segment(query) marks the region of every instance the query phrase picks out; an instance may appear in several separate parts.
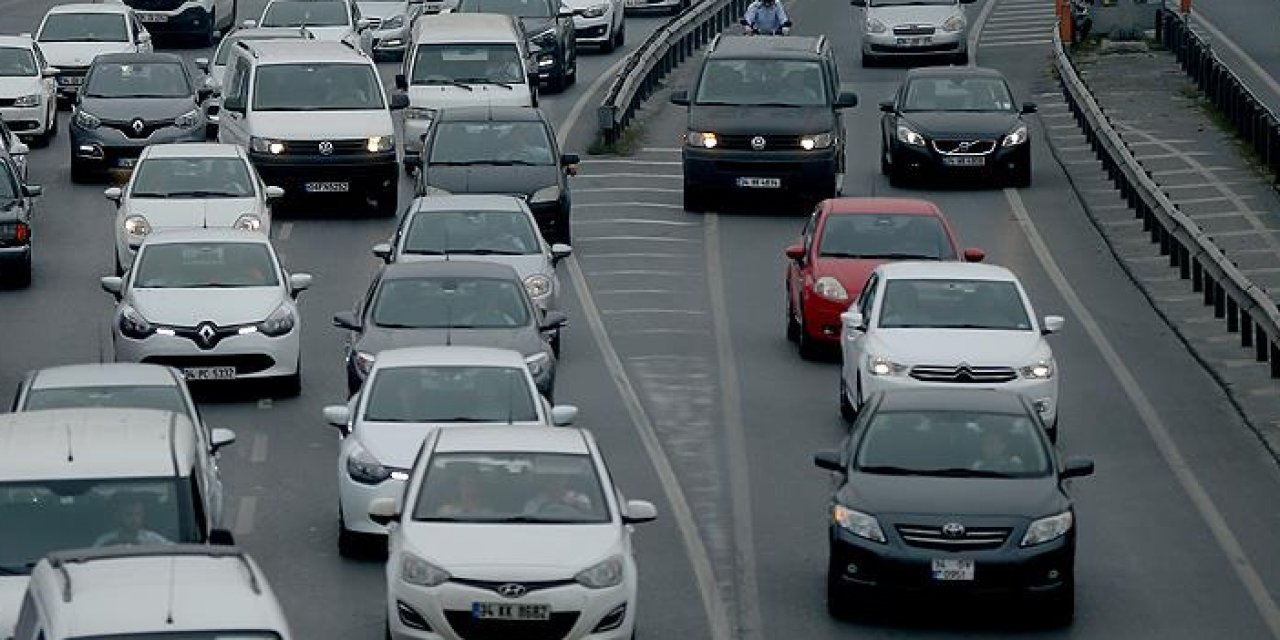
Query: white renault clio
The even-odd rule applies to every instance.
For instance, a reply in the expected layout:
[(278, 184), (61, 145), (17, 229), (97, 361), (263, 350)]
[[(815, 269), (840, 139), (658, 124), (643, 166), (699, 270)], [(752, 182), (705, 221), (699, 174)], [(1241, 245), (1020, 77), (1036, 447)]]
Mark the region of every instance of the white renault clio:
[(865, 399), (875, 392), (901, 388), (939, 387), (978, 389), (1003, 389), (1022, 393), (1041, 414), (1051, 439), (1056, 439), (1058, 420), (1059, 372), (1045, 335), (1061, 330), (1065, 320), (1060, 316), (1046, 316), (1040, 322), (1019, 279), (1007, 268), (986, 264), (951, 262), (898, 262), (881, 265), (871, 275), (858, 300), (841, 316), (843, 325), (840, 406), (845, 419), (852, 419)]
[(434, 430), (423, 444), (400, 502), (395, 498), (379, 498), (370, 505), (371, 518), (391, 525), (387, 565), (388, 637), (400, 640), (460, 640), (466, 638), (555, 638), (567, 640), (626, 640), (634, 637), (638, 575), (632, 549), (631, 524), (652, 521), (657, 513), (650, 502), (624, 500), (613, 482), (593, 437), (583, 429), (556, 427), (488, 426)]

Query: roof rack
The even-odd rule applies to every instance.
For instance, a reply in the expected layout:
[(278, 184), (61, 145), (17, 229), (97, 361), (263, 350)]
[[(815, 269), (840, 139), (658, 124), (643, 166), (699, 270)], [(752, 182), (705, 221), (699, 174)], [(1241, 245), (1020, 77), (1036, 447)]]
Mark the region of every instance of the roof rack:
[(171, 544), (103, 547), (57, 551), (49, 553), (46, 558), (52, 568), (60, 573), (63, 579), (63, 602), (72, 602), (71, 577), (66, 565), (73, 564), (81, 564), (98, 560), (116, 559), (171, 557), (175, 556), (219, 558), (235, 558), (240, 560), (248, 574), (249, 585), (254, 594), (261, 595), (262, 590), (256, 574), (247, 554), (237, 546), (194, 544)]
[(247, 40), (237, 40), (235, 45), (251, 54), (255, 59), (260, 58), (257, 50), (251, 46), (251, 41)]
[(817, 36), (817, 40), (814, 49), (815, 53), (821, 53), (823, 46), (827, 43), (827, 38), (825, 34), (820, 34), (822, 35)]

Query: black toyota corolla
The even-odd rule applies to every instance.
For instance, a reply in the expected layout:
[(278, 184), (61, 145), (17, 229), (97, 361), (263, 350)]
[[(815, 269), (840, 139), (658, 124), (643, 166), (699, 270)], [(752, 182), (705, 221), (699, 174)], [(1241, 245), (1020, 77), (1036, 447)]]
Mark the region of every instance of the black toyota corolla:
[(1074, 613), (1075, 515), (1071, 499), (1064, 490), (1064, 480), (1093, 473), (1092, 461), (1075, 457), (1060, 466), (1036, 411), (1019, 395), (993, 390), (909, 390), (879, 394), (868, 401), (841, 450), (817, 453), (816, 466), (844, 475), (830, 503), (830, 550), (828, 570), (828, 608), (833, 615), (846, 615), (865, 605), (868, 596), (912, 593), (1005, 595), (1029, 601), (1047, 623), (1068, 624)]
[(921, 178), (940, 173), (986, 177), (1021, 187), (1029, 186), (1031, 179), (1031, 153), (1028, 127), (1022, 115), (1036, 112), (1036, 105), (1028, 102), (1017, 108), (1005, 77), (997, 70), (969, 67), (916, 68), (909, 72), (893, 99), (882, 103), (881, 170), (894, 186), (901, 186), (911, 178)]

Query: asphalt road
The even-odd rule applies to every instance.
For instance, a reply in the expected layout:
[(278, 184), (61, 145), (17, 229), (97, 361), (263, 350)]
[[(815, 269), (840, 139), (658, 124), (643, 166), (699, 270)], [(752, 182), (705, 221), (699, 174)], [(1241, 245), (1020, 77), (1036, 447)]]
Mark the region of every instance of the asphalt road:
[[(641, 573), (641, 639), (910, 637), (1267, 638), (1276, 634), (1275, 598), (1280, 594), (1279, 473), (1218, 388), (1119, 269), (1042, 142), (1044, 127), (1070, 125), (1047, 73), (1047, 0), (998, 0), (976, 60), (1006, 71), (1020, 98), (1044, 106), (1034, 123), (1035, 174), (1032, 188), (1016, 191), (974, 188), (897, 191), (877, 173), (875, 104), (894, 89), (904, 70), (860, 68), (851, 10), (845, 3), (797, 0), (789, 6), (800, 33), (828, 32), (840, 57), (843, 80), (854, 85), (864, 105), (848, 112), (849, 169), (845, 195), (904, 194), (936, 200), (968, 246), (977, 246), (1021, 275), (1040, 314), (1065, 314), (1068, 328), (1052, 339), (1062, 374), (1062, 449), (1095, 458), (1099, 472), (1075, 484), (1080, 526), (1077, 622), (1071, 629), (1049, 632), (1009, 624), (1012, 607), (908, 607), (902, 615), (854, 623), (832, 621), (823, 604), (827, 478), (810, 465), (811, 452), (834, 445), (844, 433), (836, 409), (837, 364), (801, 361), (783, 337), (782, 250), (800, 229), (798, 216), (764, 209), (696, 216), (681, 211), (677, 138), (685, 128), (679, 112), (663, 105), (649, 116), (646, 147), (631, 158), (587, 158), (574, 186), (575, 260), (565, 266), (567, 330), (556, 398), (582, 407), (581, 425), (593, 428), (627, 497), (657, 501), (661, 519), (636, 533)], [(316, 274), (315, 287), (303, 295), (304, 386), (299, 398), (266, 402), (251, 391), (203, 397), (202, 409), (211, 425), (236, 429), (240, 441), (225, 453), (222, 466), (237, 536), (266, 569), (299, 638), (378, 638), (385, 609), (381, 562), (340, 559), (336, 554), (335, 432), (321, 420), (320, 408), (343, 399), (341, 334), (328, 325), (332, 312), (349, 307), (377, 266), (367, 249), (390, 232), (393, 222), (317, 212), (276, 221), (276, 244), (292, 270)], [(111, 300), (96, 283), (110, 269), (112, 208), (97, 187), (70, 184), (65, 133), (50, 148), (32, 152), (32, 176), (47, 189), (38, 214), (35, 281), (29, 290), (0, 292), (0, 389), (12, 388), (26, 369), (108, 357)], [(542, 103), (561, 127), (592, 80), (621, 56), (584, 56), (578, 86)], [(0, 32), (31, 31), (49, 1), (0, 2)], [(584, 150), (592, 132), (594, 101), (561, 132), (569, 151)], [(629, 49), (660, 21), (635, 18), (629, 26)], [(242, 19), (261, 3), (241, 3)], [(975, 20), (986, 8), (980, 2), (969, 9)]]
[(1202, 34), (1208, 36), (1219, 54), (1230, 67), (1242, 75), (1245, 81), (1273, 111), (1280, 113), (1280, 50), (1275, 43), (1275, 29), (1280, 23), (1280, 3), (1275, 0), (1194, 0), (1192, 10)]

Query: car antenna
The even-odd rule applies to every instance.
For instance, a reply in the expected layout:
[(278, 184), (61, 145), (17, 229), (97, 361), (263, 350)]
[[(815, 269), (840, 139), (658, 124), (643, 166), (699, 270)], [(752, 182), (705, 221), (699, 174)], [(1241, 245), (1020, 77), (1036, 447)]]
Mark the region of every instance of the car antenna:
[(64, 428), (67, 444), (67, 463), (74, 463), (74, 457), (72, 445), (72, 435), (69, 423), (64, 422)]
[(507, 425), (513, 425), (513, 419), (514, 377), (514, 372), (509, 368), (506, 369), (508, 388)]
[(170, 558), (168, 599), (167, 603), (166, 624), (170, 625), (174, 624), (173, 608), (174, 602), (174, 596), (176, 577), (176, 560), (172, 555)]
[[(452, 346), (451, 338), (452, 332), (452, 309), (453, 303), (452, 296), (447, 296), (446, 311), (446, 346)], [(446, 289), (446, 294), (448, 294), (448, 290)]]

